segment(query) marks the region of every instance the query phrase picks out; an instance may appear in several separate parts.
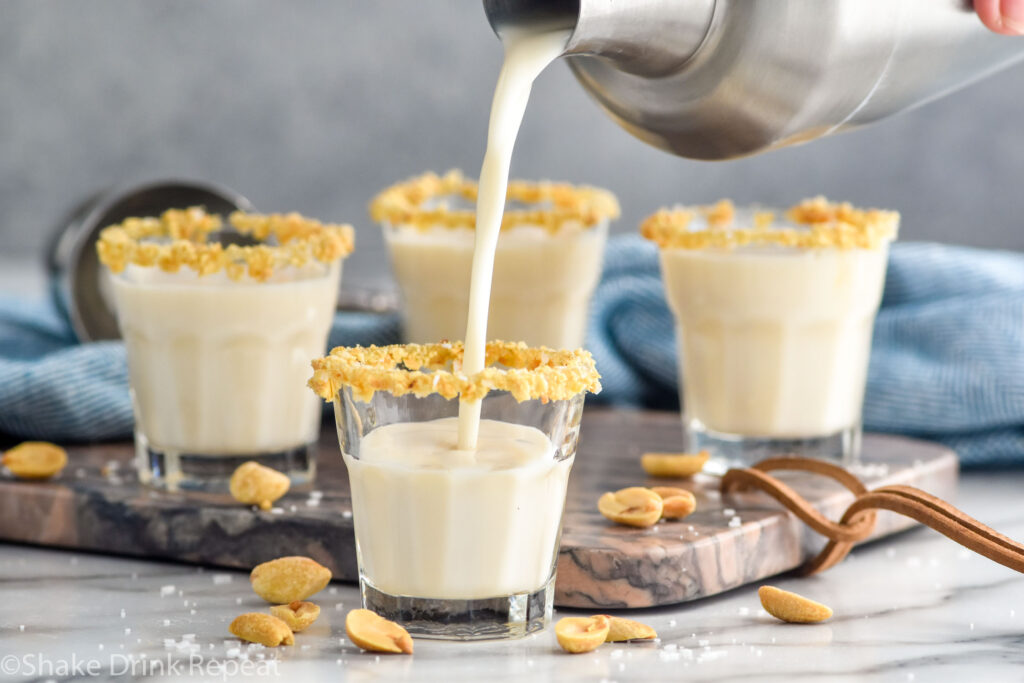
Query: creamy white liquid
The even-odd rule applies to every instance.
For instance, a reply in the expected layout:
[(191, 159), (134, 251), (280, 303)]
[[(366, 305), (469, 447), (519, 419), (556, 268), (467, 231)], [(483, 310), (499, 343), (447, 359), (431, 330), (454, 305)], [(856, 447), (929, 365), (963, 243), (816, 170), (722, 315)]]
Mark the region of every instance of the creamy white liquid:
[(304, 272), (279, 273), (272, 282), (232, 281), (221, 273), (198, 278), (191, 270), (168, 275), (154, 268), (129, 267), (122, 275), (111, 276), (118, 318), (126, 348), (138, 430), (152, 449), (162, 452), (211, 455), (261, 454), (281, 451), (314, 442), (320, 429), (321, 403), (304, 385), (309, 374), (309, 360), (324, 353), (335, 309), (341, 266), (337, 264)]
[(481, 420), (476, 451), (457, 451), (458, 418), (446, 418), (428, 422), (391, 424), (373, 430), (360, 442), (358, 456), (344, 455), (350, 478), (359, 564), (364, 577), (377, 588), (392, 595), (452, 599), (484, 598), (536, 591), (551, 578), (572, 458), (556, 462), (552, 442), (536, 428), (491, 420)]
[[(580, 224), (564, 225), (554, 234), (538, 226), (521, 226), (503, 231), (497, 245), (488, 314), (487, 338), (525, 342), (531, 346), (545, 346), (561, 349), (583, 347), (590, 298), (599, 279), (608, 224), (604, 223), (588, 228)], [(414, 226), (385, 226), (384, 235), (388, 245), (393, 269), (405, 299), (404, 331), (407, 342), (424, 343), (460, 339), (466, 329), (473, 250), (473, 230), (440, 227), (424, 230)]]
[[(479, 179), (476, 228), (464, 356), (462, 370), (468, 376), (484, 370), (488, 314), (495, 255), (506, 198), (510, 164), (515, 141), (524, 115), (533, 82), (543, 69), (562, 53), (569, 36), (568, 30), (539, 34), (503, 35), (505, 58), (493, 98), (486, 151)], [(473, 450), (476, 445), (480, 419), (480, 402), (462, 402), (460, 406), (458, 445), (462, 450)]]
[(755, 437), (799, 438), (831, 435), (860, 422), (874, 317), (881, 299), (888, 248), (868, 250), (753, 248), (732, 251), (665, 249), (660, 253), (668, 303), (676, 316), (685, 420), (696, 420), (714, 432)]

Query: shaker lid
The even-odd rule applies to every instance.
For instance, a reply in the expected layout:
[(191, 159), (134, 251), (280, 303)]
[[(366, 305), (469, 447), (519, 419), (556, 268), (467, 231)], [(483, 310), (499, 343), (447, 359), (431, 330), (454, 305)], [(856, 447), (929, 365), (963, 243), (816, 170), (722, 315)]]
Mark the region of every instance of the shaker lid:
[(55, 302), (66, 314), (79, 340), (84, 342), (120, 338), (112, 302), (106, 294), (105, 277), (96, 252), (96, 242), (100, 231), (108, 225), (119, 223), (132, 216), (156, 216), (169, 209), (201, 206), (211, 213), (226, 214), (236, 210), (252, 211), (251, 203), (243, 196), (222, 186), (201, 181), (171, 179), (115, 188), (98, 193), (76, 206), (61, 223), (49, 254), (49, 267)]

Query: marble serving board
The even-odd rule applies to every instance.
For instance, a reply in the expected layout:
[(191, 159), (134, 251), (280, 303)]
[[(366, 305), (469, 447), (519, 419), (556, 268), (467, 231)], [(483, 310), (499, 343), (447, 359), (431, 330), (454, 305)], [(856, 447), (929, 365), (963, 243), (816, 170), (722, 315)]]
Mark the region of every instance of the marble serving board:
[[(679, 414), (599, 409), (585, 412), (581, 441), (570, 482), (558, 567), (557, 606), (614, 609), (673, 604), (715, 594), (795, 568), (820, 548), (822, 541), (768, 497), (758, 493), (718, 495), (718, 478), (706, 474), (672, 484), (692, 490), (699, 506), (691, 517), (642, 530), (618, 526), (602, 518), (595, 507), (600, 493), (632, 485), (668, 484), (673, 482), (647, 478), (638, 461), (642, 452), (678, 450), (681, 437)], [(0, 539), (44, 545), (230, 567), (247, 568), (282, 555), (305, 554), (330, 567), (337, 579), (357, 580), (352, 517), (347, 477), (332, 426), (324, 427), (317, 484), (295, 488), (269, 512), (239, 505), (226, 496), (153, 491), (138, 483), (131, 464), (133, 449), (130, 443), (70, 447), (68, 467), (52, 482), (26, 482), (0, 477)], [(869, 487), (895, 483), (911, 484), (945, 499), (955, 494), (958, 469), (955, 453), (934, 444), (891, 436), (869, 435), (864, 438), (864, 464), (858, 472)], [(844, 489), (801, 473), (786, 481), (831, 518), (838, 518), (853, 498)], [(891, 513), (880, 513), (874, 539), (911, 527), (911, 521)]]

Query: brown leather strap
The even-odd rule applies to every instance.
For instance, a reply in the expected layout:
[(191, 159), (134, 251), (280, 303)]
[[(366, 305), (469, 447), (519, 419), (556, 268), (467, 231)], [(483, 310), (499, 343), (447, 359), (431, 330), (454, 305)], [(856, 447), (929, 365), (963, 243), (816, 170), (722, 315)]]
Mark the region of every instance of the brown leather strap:
[[(720, 486), (723, 494), (741, 487), (753, 487), (766, 492), (819, 534), (838, 541), (855, 542), (863, 539), (870, 535), (874, 525), (874, 516), (870, 515), (860, 519), (855, 523), (845, 526), (828, 520), (806, 500), (787, 485), (756, 467), (746, 469), (731, 469), (724, 475)], [(860, 484), (861, 491), (854, 491), (855, 495), (867, 490)]]
[[(840, 562), (850, 551), (855, 543), (867, 538), (874, 528), (877, 510), (889, 510), (909, 517), (932, 528), (965, 547), (1014, 570), (1024, 573), (1024, 546), (997, 532), (944, 501), (913, 487), (897, 485), (884, 487), (870, 491), (850, 472), (834, 464), (805, 458), (781, 457), (761, 461), (750, 468), (729, 470), (723, 477), (720, 487), (723, 493), (743, 487), (757, 488), (769, 494), (818, 533), (829, 539), (824, 549), (804, 566), (803, 571), (809, 574), (825, 570)], [(838, 523), (828, 520), (790, 487), (766, 472), (777, 470), (794, 470), (808, 472), (832, 478), (857, 496)]]

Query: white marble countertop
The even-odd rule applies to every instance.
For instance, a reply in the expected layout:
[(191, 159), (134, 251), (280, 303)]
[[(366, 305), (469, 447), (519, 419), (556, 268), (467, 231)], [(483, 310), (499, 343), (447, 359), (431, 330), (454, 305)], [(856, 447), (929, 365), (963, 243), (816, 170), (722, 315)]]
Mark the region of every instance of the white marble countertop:
[[(969, 552), (931, 531), (920, 529), (859, 549), (839, 567), (815, 578), (781, 577), (771, 583), (822, 601), (835, 609), (834, 619), (818, 626), (779, 624), (761, 610), (754, 586), (679, 607), (626, 612), (658, 629), (660, 642), (605, 646), (595, 652), (571, 657), (558, 649), (551, 630), (518, 641), (463, 644), (418, 640), (414, 657), (364, 654), (344, 637), (344, 614), (358, 605), (358, 590), (352, 585), (334, 584), (313, 599), (324, 609), (316, 625), (296, 637), (296, 645), (272, 650), (244, 644), (230, 637), (226, 626), (237, 614), (267, 607), (251, 590), (245, 573), (12, 545), (0, 545), (0, 680), (223, 680), (264, 678), (291, 681), (337, 680), (494, 681), (518, 680), (691, 681), (793, 681), (797, 680), (980, 681), (1022, 680), (1024, 671), (1024, 577)], [(1013, 538), (1024, 538), (1024, 471), (964, 474), (959, 505), (968, 512)], [(578, 612), (557, 610), (555, 618)]]

